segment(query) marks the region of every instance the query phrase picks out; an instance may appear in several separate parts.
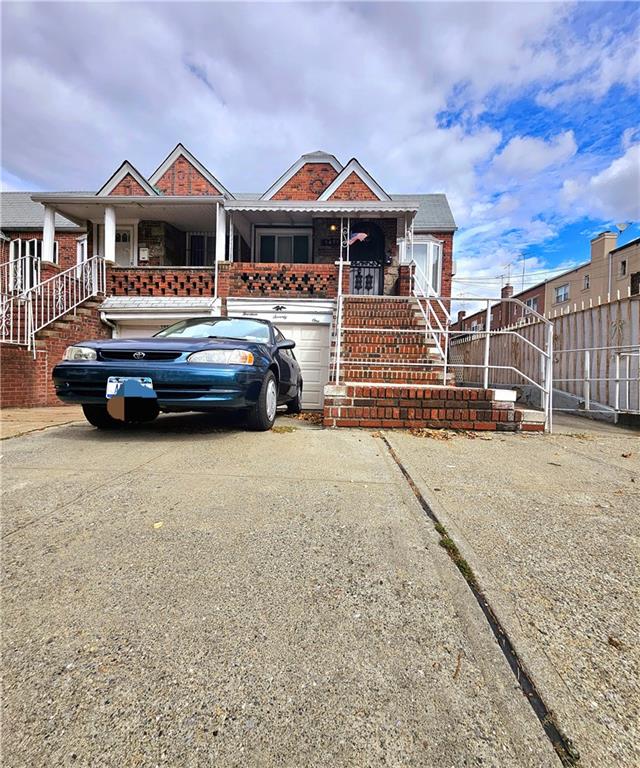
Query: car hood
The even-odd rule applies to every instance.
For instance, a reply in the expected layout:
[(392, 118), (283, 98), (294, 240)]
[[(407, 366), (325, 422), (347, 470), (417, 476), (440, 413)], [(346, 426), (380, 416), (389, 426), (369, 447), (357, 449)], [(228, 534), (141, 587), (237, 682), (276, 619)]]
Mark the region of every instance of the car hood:
[(242, 349), (265, 352), (269, 345), (265, 342), (258, 342), (241, 339), (226, 339), (198, 338), (184, 339), (177, 337), (161, 338), (147, 337), (139, 338), (95, 340), (77, 343), (76, 346), (84, 346), (98, 350), (132, 352), (137, 350), (150, 351), (160, 351), (191, 352), (207, 349)]

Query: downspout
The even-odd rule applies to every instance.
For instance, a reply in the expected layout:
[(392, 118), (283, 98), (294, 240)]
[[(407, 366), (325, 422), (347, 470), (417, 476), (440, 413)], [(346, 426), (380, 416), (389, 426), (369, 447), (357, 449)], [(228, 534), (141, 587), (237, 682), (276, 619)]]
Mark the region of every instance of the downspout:
[[(214, 257), (214, 306), (217, 301), (218, 295), (218, 267), (217, 248), (216, 246)], [(215, 232), (216, 234), (216, 243), (219, 236), (219, 203), (217, 200), (216, 203)]]
[[(117, 325), (112, 322), (108, 320), (105, 312), (101, 312), (100, 315), (101, 322), (102, 322), (106, 325), (112, 329), (112, 331), (116, 331), (117, 333)], [(119, 338), (117, 335), (113, 337), (115, 338)]]

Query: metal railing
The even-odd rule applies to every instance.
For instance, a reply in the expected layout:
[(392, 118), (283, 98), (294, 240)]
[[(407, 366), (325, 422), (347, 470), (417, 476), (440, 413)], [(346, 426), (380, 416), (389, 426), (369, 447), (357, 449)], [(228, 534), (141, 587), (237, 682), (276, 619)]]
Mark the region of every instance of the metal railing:
[(640, 345), (633, 345), (617, 346), (597, 346), (579, 348), (557, 349), (554, 354), (556, 361), (556, 369), (560, 375), (554, 375), (553, 382), (556, 389), (576, 398), (579, 402), (573, 407), (555, 407), (556, 411), (574, 412), (607, 413), (613, 410), (616, 416), (621, 413), (640, 414)]
[[(511, 379), (507, 386), (529, 385), (540, 392), (546, 431), (552, 430), (553, 368), (553, 323), (531, 310), (543, 327), (542, 340), (537, 344), (524, 336), (516, 329), (490, 330), (490, 311), (496, 297), (455, 297), (455, 301), (481, 301), (486, 303), (487, 329), (457, 331), (451, 329), (450, 315), (446, 305), (451, 303), (451, 297), (421, 295), (418, 303), (424, 324), (424, 328), (383, 326), (345, 326), (343, 306), (345, 299), (356, 299), (364, 297), (341, 295), (337, 298), (333, 378), (336, 384), (342, 383), (342, 368), (346, 364), (351, 368), (367, 369), (376, 368), (435, 369), (443, 371), (443, 382), (447, 382), (447, 371), (453, 372), (456, 380), (466, 385), (487, 388), (504, 386), (505, 378)], [(342, 351), (342, 336), (345, 331), (359, 332), (409, 338), (414, 334), (431, 336), (438, 350), (437, 359), (415, 362), (402, 360), (392, 361), (377, 359), (344, 359)], [(528, 372), (523, 361), (524, 355), (535, 358), (538, 375)], [(417, 298), (412, 287), (412, 297), (367, 297), (368, 301), (376, 299), (404, 301)], [(510, 296), (501, 300), (525, 307), (524, 302)]]
[(46, 280), (38, 283), (16, 295), (3, 295), (0, 299), (0, 342), (25, 345), (35, 354), (35, 334), (76, 308), (86, 300), (100, 293), (104, 293), (106, 286), (106, 272), (104, 259), (99, 256), (94, 256), (81, 263), (61, 272)]
[(17, 258), (13, 258), (0, 264), (0, 296), (5, 297), (13, 294), (17, 294), (32, 288), (40, 282), (40, 267), (41, 263), (39, 259), (33, 256), (22, 256)]

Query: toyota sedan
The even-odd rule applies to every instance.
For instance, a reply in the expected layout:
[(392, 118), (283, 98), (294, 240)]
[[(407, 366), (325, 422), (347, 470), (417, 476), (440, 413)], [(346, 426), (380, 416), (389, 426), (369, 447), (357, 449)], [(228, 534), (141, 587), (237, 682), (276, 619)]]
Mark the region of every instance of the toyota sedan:
[(299, 365), (293, 353), (295, 342), (287, 339), (270, 322), (256, 319), (221, 317), (205, 317), (180, 321), (149, 338), (96, 340), (83, 342), (67, 348), (62, 362), (54, 368), (53, 379), (58, 397), (65, 402), (81, 404), (87, 421), (100, 429), (113, 428), (127, 422), (151, 421), (161, 412), (236, 410), (245, 412), (249, 428), (268, 431), (274, 423), (278, 405), (286, 405), (288, 411), (294, 413), (300, 411), (303, 382)]

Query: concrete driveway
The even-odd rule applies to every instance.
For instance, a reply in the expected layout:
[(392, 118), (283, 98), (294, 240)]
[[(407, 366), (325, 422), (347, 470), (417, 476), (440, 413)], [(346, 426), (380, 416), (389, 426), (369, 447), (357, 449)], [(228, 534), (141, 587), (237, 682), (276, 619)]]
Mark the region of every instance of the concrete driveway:
[(101, 433), (80, 422), (3, 441), (3, 666), (3, 760), (5, 766), (304, 766), (558, 766), (560, 762), (518, 687), (470, 591), (438, 541), (438, 537), (381, 439), (368, 432), (321, 430), (291, 419), (279, 419), (280, 432), (252, 434), (196, 416), (169, 416), (150, 426), (117, 434)]

